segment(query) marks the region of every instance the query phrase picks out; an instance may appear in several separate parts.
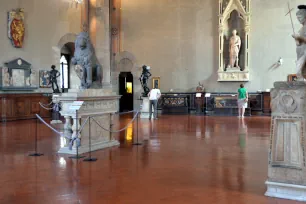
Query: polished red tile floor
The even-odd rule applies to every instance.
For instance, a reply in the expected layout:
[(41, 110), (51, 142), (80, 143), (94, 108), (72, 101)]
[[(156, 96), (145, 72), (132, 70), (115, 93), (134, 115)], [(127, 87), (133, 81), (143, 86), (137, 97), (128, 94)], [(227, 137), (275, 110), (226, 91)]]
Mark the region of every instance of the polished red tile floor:
[[(35, 120), (0, 123), (0, 160), (1, 164), (0, 179), (0, 204), (75, 204), (79, 203), (92, 204), (108, 203), (121, 204), (173, 203), (178, 204), (200, 203), (253, 204), (291, 204), (299, 202), (264, 197), (266, 188), (265, 183), (267, 175), (267, 163), (270, 117), (252, 117), (241, 120), (235, 117), (174, 116), (162, 115), (159, 120), (152, 121), (141, 119), (139, 131), (140, 139), (149, 139), (140, 146), (132, 146), (133, 134), (136, 135), (136, 125), (131, 126), (121, 134), (115, 135), (121, 143), (121, 147), (94, 152), (93, 156), (99, 159), (93, 163), (87, 163), (80, 160), (73, 160), (64, 155), (60, 155), (56, 153), (61, 144), (61, 139), (40, 123), (38, 127), (39, 139), (38, 146), (44, 156), (35, 158), (27, 156), (34, 148), (33, 140), (35, 135)], [(124, 126), (132, 117), (116, 119), (115, 129)]]

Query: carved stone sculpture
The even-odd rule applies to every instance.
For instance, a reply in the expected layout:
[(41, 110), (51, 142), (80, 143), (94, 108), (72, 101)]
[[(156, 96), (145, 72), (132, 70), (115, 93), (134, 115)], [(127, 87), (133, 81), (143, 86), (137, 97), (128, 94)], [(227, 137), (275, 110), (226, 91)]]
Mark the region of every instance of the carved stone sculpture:
[(305, 150), (306, 146), (305, 139), (305, 96), (306, 84), (301, 81), (296, 81), (292, 82), (275, 82), (274, 87), (271, 91), (271, 108), (272, 112), (271, 125), (271, 132), (269, 150), (268, 178), (266, 182), (267, 190), (265, 195), (273, 197), (297, 200), (302, 201), (306, 201), (306, 177)]
[(149, 66), (143, 65), (142, 70), (143, 68), (142, 73), (139, 79), (143, 88), (144, 92), (142, 93), (143, 97), (147, 97), (147, 96), (150, 91), (150, 89), (148, 87), (147, 82), (148, 84), (148, 79), (151, 77), (150, 68)]
[(237, 35), (237, 31), (235, 30), (233, 30), (232, 34), (233, 34), (231, 38), (230, 37), (229, 52), (230, 61), (228, 67), (228, 68), (232, 68), (235, 67), (239, 68), (239, 53), (241, 45), (241, 38)]
[(250, 71), (251, 49), (251, 39), (250, 35), (251, 31), (251, 0), (219, 0), (219, 12), (218, 14), (219, 18), (218, 23), (219, 27), (218, 31), (219, 33), (218, 40), (219, 42), (218, 47), (219, 51), (218, 56), (218, 82), (228, 81), (245, 82), (250, 80)]
[(11, 84), (11, 78), (9, 73), (8, 68), (4, 68), (3, 71), (3, 86), (10, 86)]
[(36, 85), (37, 84), (37, 80), (36, 71), (32, 70), (31, 71), (30, 78), (30, 82), (31, 86)]
[(304, 70), (306, 67), (305, 63), (306, 61), (306, 5), (304, 5), (298, 6), (298, 10), (299, 9), (296, 14), (298, 20), (303, 26), (300, 30), (298, 34), (293, 35), (293, 38), (295, 38), (297, 46), (296, 48), (297, 58), (297, 64), (296, 62), (297, 70), (297, 76), (298, 80), (303, 80), (304, 77), (302, 76), (306, 73), (302, 73), (306, 71), (306, 70)]
[(97, 88), (101, 87), (102, 81), (102, 68), (98, 61), (94, 51), (93, 45), (91, 44), (90, 39), (88, 32), (83, 31), (79, 34), (75, 42), (75, 52), (74, 56), (71, 61), (74, 65), (79, 65), (75, 67), (75, 70), (81, 81), (81, 88), (86, 89), (91, 88), (89, 87)]
[[(53, 85), (52, 86), (53, 93), (60, 93), (59, 88), (57, 83), (57, 79), (60, 75), (60, 73), (54, 68), (56, 68), (55, 65), (52, 65), (51, 67), (51, 71), (49, 73), (49, 84)], [(56, 89), (55, 87), (56, 85)]]

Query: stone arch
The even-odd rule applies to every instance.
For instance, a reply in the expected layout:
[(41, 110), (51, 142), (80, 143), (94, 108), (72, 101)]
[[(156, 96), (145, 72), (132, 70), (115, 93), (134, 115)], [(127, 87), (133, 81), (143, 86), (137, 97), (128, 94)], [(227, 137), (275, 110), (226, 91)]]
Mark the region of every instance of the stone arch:
[[(125, 71), (128, 72), (132, 72), (137, 71), (137, 61), (135, 56), (131, 53), (127, 51), (123, 51), (116, 55), (115, 60), (115, 67), (114, 71), (117, 72), (121, 72)], [(122, 67), (120, 66), (122, 62), (123, 61), (127, 61), (131, 63), (132, 63), (132, 67), (131, 65), (130, 68), (126, 69), (128, 67)]]
[(77, 34), (73, 33), (67, 33), (66, 35), (62, 36), (58, 43), (57, 47), (60, 49), (66, 44), (70, 42), (73, 42), (74, 43), (77, 37)]
[[(70, 43), (74, 43), (77, 37), (77, 34), (73, 33), (68, 33), (61, 37), (57, 44), (52, 48), (53, 50), (53, 63), (56, 67), (58, 70), (60, 67), (61, 49), (65, 44)], [(74, 73), (69, 73), (72, 74)]]
[(120, 72), (131, 72), (133, 76), (134, 90), (134, 109), (138, 111), (140, 104), (140, 100), (136, 100), (140, 98), (142, 92), (142, 88), (139, 79), (141, 72), (141, 67), (137, 65), (137, 61), (135, 56), (131, 53), (127, 51), (124, 51), (117, 54), (114, 60), (114, 66), (112, 74), (113, 78), (112, 83), (113, 90), (117, 93), (118, 93), (118, 85), (119, 87), (118, 81)]

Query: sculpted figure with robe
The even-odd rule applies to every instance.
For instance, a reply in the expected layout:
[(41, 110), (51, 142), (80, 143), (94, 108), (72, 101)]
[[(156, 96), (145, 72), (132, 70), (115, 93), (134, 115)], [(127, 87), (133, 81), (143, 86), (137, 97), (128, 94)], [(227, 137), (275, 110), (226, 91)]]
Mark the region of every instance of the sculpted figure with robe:
[(302, 5), (298, 6), (298, 10), (299, 9), (296, 14), (298, 20), (303, 26), (299, 31), (299, 33), (292, 36), (296, 41), (296, 46), (297, 60), (296, 64), (297, 70), (297, 76), (298, 80), (302, 80), (304, 79), (303, 75), (305, 75), (306, 71), (306, 64), (305, 66), (306, 58), (306, 5)]
[(232, 68), (235, 67), (239, 68), (239, 54), (241, 46), (241, 40), (240, 36), (237, 35), (237, 30), (233, 30), (232, 34), (233, 34), (231, 38), (230, 37), (229, 49), (229, 53), (230, 61), (228, 67), (228, 68)]

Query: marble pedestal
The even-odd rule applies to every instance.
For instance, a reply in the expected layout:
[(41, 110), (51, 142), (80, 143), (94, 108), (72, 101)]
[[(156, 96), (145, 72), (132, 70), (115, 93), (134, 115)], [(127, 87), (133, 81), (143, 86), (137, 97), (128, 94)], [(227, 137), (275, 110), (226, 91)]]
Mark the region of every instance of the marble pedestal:
[[(119, 145), (119, 142), (113, 138), (110, 132), (102, 129), (99, 125), (107, 129), (111, 129), (112, 119), (113, 114), (118, 111), (118, 107), (119, 101), (120, 96), (116, 95), (111, 90), (99, 89), (89, 89), (85, 90), (69, 90), (69, 93), (64, 93), (56, 98), (62, 103), (62, 108), (61, 115), (65, 117), (65, 122), (64, 129), (66, 135), (72, 135), (72, 137), (75, 137), (82, 124), (83, 124), (88, 116), (94, 118), (87, 122), (83, 129), (79, 138), (81, 138), (81, 145), (78, 150), (80, 154), (85, 153), (89, 151), (89, 127), (91, 132), (91, 150), (93, 151), (102, 149), (114, 146)], [(67, 144), (58, 151), (58, 153), (69, 154), (76, 154), (76, 146), (75, 144), (71, 151), (68, 146), (69, 141), (67, 141)], [(84, 101), (84, 102), (79, 111), (70, 110), (70, 105), (75, 101)]]
[(245, 70), (241, 72), (239, 68), (228, 68), (227, 71), (218, 71), (218, 81), (220, 82), (224, 81), (225, 82), (233, 82), (231, 81), (244, 82), (249, 81), (249, 72)]
[[(150, 115), (149, 112), (150, 105), (150, 101), (148, 97), (143, 97), (142, 106), (141, 111), (140, 118), (146, 118), (148, 119)], [(152, 108), (152, 117), (150, 118), (154, 118), (153, 114), (154, 112), (153, 106)]]
[(268, 177), (266, 183), (267, 187), (266, 196), (302, 201), (306, 201), (306, 179), (305, 156), (305, 121), (306, 111), (305, 100), (306, 86), (305, 82), (276, 82), (273, 89), (271, 91), (271, 108), (272, 112), (271, 125), (271, 134), (269, 152)]

